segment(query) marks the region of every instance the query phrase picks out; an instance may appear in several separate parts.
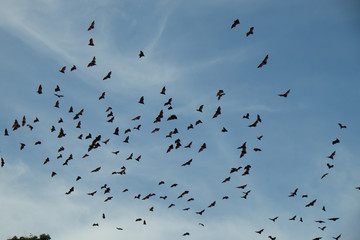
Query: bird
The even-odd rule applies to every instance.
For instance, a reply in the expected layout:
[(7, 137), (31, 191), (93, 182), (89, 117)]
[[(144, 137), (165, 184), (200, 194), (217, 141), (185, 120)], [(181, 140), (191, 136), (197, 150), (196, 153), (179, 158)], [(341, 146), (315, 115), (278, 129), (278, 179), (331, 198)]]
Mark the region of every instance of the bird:
[(270, 218), (268, 219), (274, 222), (278, 219), (279, 216), (272, 218)]
[(107, 75), (102, 79), (105, 80), (111, 78), (111, 75), (112, 71), (108, 72)]
[(191, 234), (188, 232), (186, 232), (182, 235), (185, 236), (189, 236)]
[(93, 20), (90, 26), (89, 25), (88, 31), (92, 30), (93, 29), (94, 29), (95, 20), (94, 22)]
[(239, 19), (235, 19), (237, 20), (234, 20), (233, 24), (231, 25), (231, 29), (235, 27), (239, 24), (240, 24), (240, 23)]
[(112, 199), (114, 197), (111, 196), (107, 198), (103, 201), (106, 202)]
[(314, 206), (314, 205), (317, 200), (318, 199), (316, 199), (312, 201), (306, 205), (304, 206), (307, 207)]
[(42, 94), (42, 85), (40, 84), (37, 91), (38, 94)]
[(221, 108), (219, 105), (215, 113), (212, 118), (216, 118), (217, 116), (221, 114)]
[(192, 140), (190, 143), (183, 147), (186, 148), (191, 148), (192, 142)]
[(257, 231), (254, 232), (260, 234), (264, 231), (264, 230), (265, 229), (261, 229)]
[(268, 238), (270, 238), (272, 240), (276, 240), (276, 237), (273, 237), (269, 235)]
[(245, 113), (247, 114), (243, 115), (243, 118), (248, 119), (249, 119), (249, 113)]
[(245, 189), (247, 185), (247, 184), (244, 185), (235, 187), (241, 189)]
[(340, 124), (342, 123), (338, 123), (338, 124), (340, 128), (340, 129), (347, 128), (347, 126), (345, 125)]
[(92, 60), (91, 60), (87, 66), (88, 67), (95, 66), (96, 64), (96, 60), (95, 55)]
[(181, 165), (182, 166), (186, 166), (191, 164), (192, 160), (191, 158), (190, 160), (189, 160)]
[(203, 143), (199, 150), (197, 151), (199, 152), (203, 151), (206, 147), (206, 143)]
[(332, 221), (336, 221), (340, 218), (334, 217), (332, 218), (328, 218), (328, 220)]
[(66, 67), (67, 66), (63, 66), (59, 71), (62, 73), (65, 73)]
[(20, 145), (20, 150), (23, 150), (26, 145), (24, 143), (20, 143), (21, 147)]
[(82, 178), (80, 176), (77, 176), (76, 181), (78, 181)]
[(224, 132), (228, 132), (226, 128), (224, 126), (221, 131)]
[(254, 27), (250, 27), (250, 29), (246, 34), (247, 38), (250, 34), (253, 34)]
[(68, 195), (72, 192), (74, 191), (74, 187), (71, 187), (68, 192), (64, 193), (67, 195)]
[(327, 157), (328, 158), (333, 159), (333, 158), (335, 155), (336, 151), (335, 151), (331, 153), (332, 154)]
[(90, 46), (94, 46), (93, 39), (94, 38), (90, 38), (89, 41), (88, 45)]
[(5, 163), (4, 159), (2, 157), (1, 159), (1, 165), (0, 166), (3, 167), (4, 167)]
[(326, 173), (322, 175), (321, 178), (322, 179), (329, 174), (327, 173)]
[(224, 183), (230, 181), (231, 177), (228, 177), (226, 178), (221, 182)]
[(139, 101), (138, 102), (138, 103), (143, 104), (144, 104), (144, 96), (141, 96)]
[(73, 71), (77, 69), (75, 65), (73, 65), (70, 70), (71, 71)]
[(173, 184), (169, 187), (171, 188), (175, 187), (179, 184), (174, 183), (176, 184)]
[(120, 227), (116, 227), (117, 230), (122, 230), (124, 229)]
[(167, 120), (167, 121), (172, 120), (178, 119), (177, 118), (177, 116), (173, 114), (173, 115), (170, 116)]
[(106, 98), (105, 97), (105, 92), (103, 92), (99, 98), (99, 100)]
[(288, 95), (290, 91), (290, 89), (289, 89), (283, 94), (278, 94), (278, 96), (283, 97), (285, 97), (285, 99)]
[(57, 175), (57, 173), (53, 171), (51, 174), (51, 177), (55, 177), (53, 176)]
[(199, 215), (202, 215), (204, 213), (205, 209), (202, 210), (197, 212), (194, 212)]
[(262, 62), (259, 64), (257, 68), (261, 68), (263, 66), (267, 64), (268, 56), (269, 55), (266, 55)]
[(54, 106), (54, 107), (59, 108), (59, 101), (56, 101), (55, 105)]
[(292, 221), (290, 220), (294, 221), (296, 219), (296, 215), (294, 216), (288, 220)]
[(335, 237), (332, 237), (333, 239), (338, 240), (341, 236), (341, 234)]
[(164, 86), (161, 91), (160, 94), (166, 95), (165, 90), (166, 92), (166, 87)]
[(218, 97), (218, 100), (220, 100), (222, 96), (226, 95), (225, 94), (223, 90), (220, 90), (218, 91), (216, 96)]
[(142, 117), (140, 116), (141, 115), (137, 116), (130, 120), (134, 121), (138, 120)]
[(313, 240), (319, 240), (323, 238), (321, 237), (317, 237), (315, 238), (311, 239)]
[(288, 197), (293, 197), (297, 195), (298, 188), (297, 188), (291, 193), (290, 194)]
[(139, 57), (140, 58), (145, 56), (143, 52), (143, 51), (140, 50)]
[(322, 231), (324, 231), (326, 228), (326, 226), (322, 226), (324, 227), (317, 227)]
[(4, 136), (9, 136), (8, 131), (6, 128), (4, 131)]
[(260, 136), (256, 138), (259, 140), (260, 141), (263, 137), (263, 135)]
[(96, 168), (90, 172), (94, 173), (92, 172), (97, 172), (102, 168), (100, 167)]
[(99, 226), (99, 224), (97, 223), (95, 223), (91, 226)]
[(327, 167), (330, 169), (334, 167), (334, 165), (332, 165), (328, 163), (327, 162)]
[(259, 121), (258, 122), (258, 118), (255, 122), (247, 126), (250, 127), (256, 127)]
[(340, 141), (337, 137), (333, 142), (332, 140), (332, 145), (339, 143), (340, 143)]
[(200, 105), (198, 109), (195, 110), (201, 112), (202, 112), (204, 105)]

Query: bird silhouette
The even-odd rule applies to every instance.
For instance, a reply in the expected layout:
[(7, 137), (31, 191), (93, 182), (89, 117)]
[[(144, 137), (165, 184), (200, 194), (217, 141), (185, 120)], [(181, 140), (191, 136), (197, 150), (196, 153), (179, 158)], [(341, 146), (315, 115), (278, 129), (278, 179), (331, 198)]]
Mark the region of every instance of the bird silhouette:
[(139, 57), (140, 58), (145, 56), (143, 52), (143, 51), (140, 50)]
[(90, 46), (94, 46), (93, 39), (94, 38), (90, 38), (89, 41), (88, 45)]
[(253, 34), (254, 27), (250, 27), (250, 29), (246, 34), (247, 38), (250, 34)]
[(87, 66), (87, 67), (91, 67), (96, 65), (96, 60), (95, 55), (92, 60), (91, 60)]
[(307, 207), (314, 206), (314, 205), (317, 200), (318, 199), (316, 199), (312, 201), (306, 205), (304, 206)]
[(284, 97), (286, 98), (288, 95), (290, 91), (290, 89), (288, 89), (285, 93), (281, 94), (277, 94), (279, 95), (277, 96)]
[(62, 73), (65, 73), (66, 67), (67, 66), (63, 66), (59, 71)]
[(93, 28), (94, 30), (95, 21), (92, 21), (91, 25), (89, 26), (88, 31), (92, 30)]
[(234, 20), (233, 24), (231, 25), (231, 29), (235, 27), (239, 24), (240, 24), (239, 19), (235, 19), (237, 20)]
[(111, 78), (111, 75), (112, 71), (108, 72), (107, 75), (102, 79), (105, 80)]
[(267, 64), (268, 56), (269, 55), (266, 55), (262, 62), (259, 64), (257, 68), (261, 68), (263, 66)]

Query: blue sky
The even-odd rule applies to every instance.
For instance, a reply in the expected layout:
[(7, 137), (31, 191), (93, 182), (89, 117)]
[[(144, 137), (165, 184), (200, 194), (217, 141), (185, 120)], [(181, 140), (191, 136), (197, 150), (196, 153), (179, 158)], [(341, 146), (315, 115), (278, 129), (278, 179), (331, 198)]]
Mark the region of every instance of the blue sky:
[[(97, 239), (102, 238), (139, 239), (266, 239), (271, 236), (281, 239), (303, 240), (319, 237), (330, 239), (342, 233), (341, 239), (355, 240), (360, 234), (356, 224), (360, 221), (360, 191), (354, 188), (360, 186), (359, 133), (360, 71), (358, 65), (360, 30), (360, 4), (355, 1), (198, 1), (66, 1), (52, 0), (18, 1), (2, 0), (0, 9), (1, 69), (0, 100), (0, 155), (6, 162), (0, 170), (0, 238), (5, 239), (17, 235), (48, 233), (55, 239)], [(110, 138), (109, 143), (91, 151), (88, 158), (82, 158), (92, 140), (101, 134), (103, 141)], [(16, 118), (21, 123), (23, 115), (34, 130), (24, 126), (15, 131), (10, 130)], [(105, 111), (111, 105), (115, 118), (113, 123), (108, 123)], [(167, 153), (167, 149), (179, 137), (182, 146)], [(78, 121), (72, 119), (82, 108), (81, 129), (75, 128)], [(246, 140), (248, 153), (241, 159), (239, 148)], [(133, 198), (139, 194), (143, 197), (150, 193), (157, 194), (146, 201)], [(254, 128), (247, 127), (256, 120), (257, 113), (263, 121)], [(112, 175), (112, 171), (120, 171), (122, 166), (126, 166), (126, 175)], [(153, 123), (161, 109), (165, 116), (160, 123)], [(78, 140), (79, 135), (93, 134), (91, 140)], [(100, 187), (106, 183), (112, 190), (105, 195)], [(262, 68), (256, 68), (267, 54), (270, 58)], [(56, 85), (60, 87), (61, 100), (53, 95)], [(242, 177), (245, 165), (251, 165), (250, 174)], [(171, 138), (165, 138), (175, 127), (180, 131)], [(56, 136), (61, 127), (67, 135), (60, 139)], [(218, 101), (216, 94), (221, 88), (226, 94)], [(297, 197), (287, 198), (295, 188), (299, 188)], [(222, 114), (216, 118), (211, 118), (220, 105)], [(163, 105), (172, 97), (172, 111)], [(96, 56), (96, 66), (88, 68), (87, 64)], [(291, 88), (288, 98), (281, 98), (277, 94), (284, 93)], [(60, 146), (65, 147), (62, 158), (57, 159)], [(71, 153), (73, 158), (66, 167), (62, 165)], [(229, 29), (235, 19), (239, 19), (241, 24)], [(230, 174), (229, 169), (240, 166), (239, 172)], [(203, 152), (197, 152), (204, 142), (208, 146)], [(254, 34), (246, 37), (249, 28), (254, 26)], [(134, 221), (138, 218), (146, 219), (147, 225)], [(306, 208), (306, 204), (315, 199), (315, 206)], [(190, 166), (180, 166), (190, 159), (194, 159)], [(110, 79), (102, 80), (109, 71), (113, 71)], [(87, 46), (89, 38), (93, 38), (95, 46)], [(173, 113), (179, 119), (165, 121)], [(117, 126), (120, 130), (119, 137), (112, 134)], [(35, 93), (41, 83), (43, 95)], [(247, 190), (251, 190), (246, 200), (241, 198)], [(86, 30), (95, 19), (95, 29)], [(139, 50), (144, 51), (145, 57), (138, 59)], [(64, 194), (73, 186), (76, 190), (68, 195)], [(186, 190), (190, 192), (182, 198), (176, 198)], [(205, 105), (202, 113), (195, 110), (201, 105)], [(346, 125), (347, 129), (339, 129), (338, 122)], [(58, 72), (63, 66), (67, 66), (65, 74)], [(336, 150), (334, 160), (326, 158)], [(95, 174), (90, 171), (100, 166), (101, 170)], [(192, 148), (182, 148), (192, 140)], [(314, 220), (325, 220), (326, 224), (317, 224)], [(143, 95), (145, 105), (137, 103)], [(75, 71), (69, 72), (72, 65), (78, 66)], [(5, 127), (11, 136), (3, 136)], [(336, 222), (328, 221), (333, 217), (340, 217)], [(235, 187), (246, 184), (244, 191)], [(159, 94), (166, 85), (166, 95)], [(204, 215), (194, 214), (204, 208)], [(61, 108), (53, 107), (58, 99)], [(341, 143), (331, 145), (337, 137)], [(41, 120), (37, 123), (32, 123), (36, 116)], [(51, 162), (42, 165), (47, 156)], [(105, 99), (97, 100), (104, 91)], [(275, 223), (268, 219), (279, 216)], [(75, 113), (67, 113), (71, 105)], [(125, 160), (132, 152), (133, 160)], [(261, 236), (254, 232), (263, 228)], [(122, 142), (129, 135), (129, 144)], [(221, 182), (231, 175), (230, 182)], [(161, 129), (155, 133), (150, 133), (156, 127)], [(97, 190), (93, 197), (86, 194)], [(328, 226), (323, 232), (317, 227)], [(138, 124), (142, 125), (139, 131), (134, 129)], [(327, 163), (333, 164), (334, 168), (328, 169)], [(191, 123), (195, 129), (186, 130)], [(215, 207), (207, 208), (214, 200)], [(27, 145), (20, 151), (20, 143)], [(130, 120), (140, 115), (139, 121)], [(229, 132), (220, 132), (224, 126)], [(288, 221), (295, 215), (297, 221)], [(167, 195), (166, 201), (158, 198)], [(131, 133), (123, 134), (130, 127)], [(112, 200), (103, 202), (110, 195)], [(248, 112), (249, 119), (242, 118)], [(50, 178), (52, 171), (58, 174)], [(153, 205), (154, 212), (147, 210)], [(50, 133), (51, 126), (57, 129)], [(142, 156), (139, 162), (133, 159)], [(190, 236), (181, 236), (188, 231)], [(256, 153), (253, 148), (263, 150)], [(161, 179), (166, 183), (159, 186)], [(200, 119), (202, 124), (194, 125)], [(120, 150), (118, 155), (111, 153)]]

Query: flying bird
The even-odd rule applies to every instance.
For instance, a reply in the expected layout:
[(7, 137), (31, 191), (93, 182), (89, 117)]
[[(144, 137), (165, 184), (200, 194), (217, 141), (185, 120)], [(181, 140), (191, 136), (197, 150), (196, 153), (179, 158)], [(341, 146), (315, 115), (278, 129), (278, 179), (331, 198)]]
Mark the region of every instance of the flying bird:
[(268, 56), (269, 55), (266, 55), (262, 62), (259, 64), (257, 68), (261, 68), (263, 66), (267, 64)]
[(88, 45), (90, 46), (94, 46), (93, 39), (94, 38), (90, 38), (89, 41)]
[(221, 108), (219, 105), (215, 113), (212, 118), (216, 118), (217, 116), (221, 114)]
[(278, 219), (279, 216), (272, 218), (270, 218), (268, 219), (274, 222)]
[(73, 65), (70, 70), (71, 71), (73, 71), (77, 69), (75, 65)]
[(203, 143), (199, 150), (197, 151), (199, 152), (203, 151), (206, 147), (206, 143)]
[(331, 153), (332, 154), (327, 157), (328, 158), (333, 159), (333, 158), (335, 155), (336, 151), (335, 151)]
[(68, 192), (64, 193), (67, 195), (68, 195), (72, 192), (74, 191), (74, 187), (71, 187)]
[(290, 89), (289, 89), (283, 94), (278, 94), (278, 96), (283, 97), (285, 97), (285, 99), (288, 95), (290, 91)]
[(95, 20), (94, 22), (93, 20), (90, 26), (89, 25), (88, 31), (92, 30), (93, 29), (94, 29)]
[(338, 124), (340, 128), (340, 129), (347, 128), (347, 126), (345, 125), (340, 124), (342, 123), (338, 123)]
[(339, 143), (340, 143), (340, 141), (337, 137), (333, 142), (332, 140), (332, 145)]
[(297, 195), (298, 188), (297, 188), (291, 193), (290, 194), (288, 197), (293, 197)]
[(92, 60), (90, 61), (92, 62), (88, 62), (90, 63), (86, 66), (89, 67), (97, 65), (96, 64), (96, 60), (95, 55)]
[(199, 105), (201, 106), (197, 109), (195, 110), (201, 112), (202, 112), (204, 105)]
[(264, 230), (265, 229), (261, 229), (257, 231), (254, 232), (260, 234), (264, 231)]
[(317, 200), (318, 199), (316, 199), (312, 201), (306, 205), (304, 206), (307, 207), (314, 206), (314, 205)]
[(233, 24), (231, 25), (231, 29), (235, 27), (239, 24), (240, 24), (239, 19), (235, 19), (237, 20), (234, 20)]
[(98, 172), (101, 168), (102, 167), (97, 167), (99, 168), (96, 168), (90, 172)]
[(111, 75), (112, 71), (108, 72), (108, 74), (102, 79), (105, 80), (111, 78)]
[(138, 102), (138, 103), (143, 104), (144, 104), (144, 96), (141, 96), (139, 101)]
[(250, 27), (250, 29), (246, 34), (247, 38), (250, 34), (253, 34), (254, 27)]
[(59, 71), (62, 73), (65, 73), (66, 67), (67, 66), (63, 66)]
[(160, 94), (167, 95), (165, 94), (166, 88), (166, 87), (164, 86), (161, 91)]
[(140, 58), (145, 56), (143, 52), (143, 51), (140, 50), (139, 57)]

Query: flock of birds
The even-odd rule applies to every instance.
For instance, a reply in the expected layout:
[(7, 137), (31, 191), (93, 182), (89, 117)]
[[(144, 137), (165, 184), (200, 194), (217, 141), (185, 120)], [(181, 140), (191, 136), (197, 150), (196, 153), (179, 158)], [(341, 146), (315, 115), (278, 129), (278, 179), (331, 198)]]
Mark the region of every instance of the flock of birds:
[[(164, 136), (172, 140), (171, 144), (165, 148), (167, 153), (174, 151), (180, 148), (189, 149), (193, 147), (197, 149), (197, 154), (207, 149), (206, 142), (197, 144), (191, 141), (183, 144), (179, 138), (172, 141), (180, 131), (188, 131), (203, 123), (200, 119), (195, 122), (188, 125), (186, 129), (181, 129), (175, 128)], [(105, 139), (102, 135), (94, 136), (91, 133), (87, 134), (80, 134), (77, 139), (88, 141), (88, 149), (81, 158), (85, 158), (89, 157), (92, 151), (107, 143), (114, 138), (109, 137)], [(159, 122), (164, 121), (164, 116), (167, 121), (173, 121), (178, 119), (176, 114), (167, 114), (172, 108), (172, 99), (171, 97), (163, 104), (163, 108), (167, 108), (167, 112), (161, 109), (153, 122), (155, 126), (150, 134), (155, 134), (160, 131)], [(250, 174), (251, 165), (244, 160), (245, 166), (235, 166), (229, 169), (229, 175), (224, 177), (221, 183), (224, 184), (231, 181), (231, 176), (239, 172), (243, 177)], [(119, 136), (123, 130), (124, 139), (123, 143), (128, 145), (131, 141), (131, 132), (136, 131), (140, 131), (142, 124), (140, 123), (120, 131), (120, 127), (115, 127), (112, 135)], [(12, 126), (13, 131), (26, 126), (32, 131), (40, 120), (36, 117), (31, 123), (24, 115), (21, 121), (15, 120)], [(110, 194), (112, 190), (110, 184), (105, 184), (85, 194), (92, 196), (103, 190), (104, 202), (108, 202), (115, 197)], [(196, 215), (202, 215), (207, 211), (216, 206), (217, 202), (224, 200), (229, 199), (229, 196), (225, 195), (217, 199), (213, 200), (200, 209), (193, 210)], [(167, 195), (152, 192), (147, 194), (137, 193), (133, 199), (146, 200), (156, 197), (163, 200), (170, 199)], [(57, 138), (64, 138), (71, 129), (63, 129), (60, 124), (64, 121), (61, 116), (58, 122), (58, 126), (52, 125), (49, 131), (57, 133)], [(74, 113), (74, 107), (70, 106), (68, 112), (73, 115), (73, 120), (76, 121), (75, 128), (81, 129), (81, 117), (85, 110), (84, 108)], [(68, 165), (75, 157), (71, 153), (67, 158), (62, 155), (66, 149), (62, 146), (59, 146), (56, 159), (66, 158), (62, 164), (64, 166)], [(186, 205), (195, 200), (189, 190), (185, 190), (178, 193), (177, 199), (187, 198), (184, 201)], [(317, 228), (323, 231), (329, 226), (325, 225), (328, 221), (338, 221), (339, 217), (328, 217), (330, 218), (314, 220), (315, 222), (322, 225)], [(57, 98), (54, 107), (60, 109), (61, 99), (65, 96), (61, 93), (61, 89), (58, 84), (54, 90), (54, 94)], [(113, 111), (112, 107), (106, 107), (105, 111), (108, 123), (113, 123), (116, 114)], [(248, 188), (248, 183), (235, 187), (243, 191), (242, 199), (247, 199), (252, 190)], [(249, 149), (247, 142), (243, 142), (237, 149), (240, 150), (240, 158), (244, 158)], [(142, 156), (131, 152), (125, 160), (134, 160), (140, 162)], [(112, 172), (112, 175), (126, 175), (127, 167), (123, 165), (120, 170)], [(263, 121), (258, 113), (255, 120), (248, 127), (253, 128)], [(318, 204), (317, 199), (313, 199), (306, 203), (304, 207), (314, 207)], [(304, 222), (303, 217), (294, 215), (287, 220)], [(219, 102), (225, 94), (224, 91), (220, 89), (215, 96)], [(212, 117), (213, 119), (221, 115), (221, 106), (218, 106)], [(296, 188), (287, 196), (290, 198), (295, 198), (300, 190)], [(181, 164), (181, 168), (189, 166), (194, 162), (192, 158)], [(96, 57), (94, 56), (88, 64), (87, 68), (96, 66)], [(268, 54), (256, 68), (260, 68), (267, 64), (268, 58)], [(147, 225), (147, 221), (142, 217), (139, 217), (132, 220)], [(135, 123), (140, 122), (142, 115), (131, 118), (131, 122)], [(290, 92), (290, 88), (284, 93), (277, 94), (280, 97), (287, 98)], [(71, 186), (64, 194), (69, 195), (75, 191), (75, 186)], [(333, 162), (327, 162), (326, 167), (329, 171), (334, 168)], [(334, 161), (336, 151), (333, 151), (327, 158), (332, 161)], [(231, 30), (240, 24), (240, 23), (237, 18), (231, 26)], [(43, 88), (40, 84), (37, 89), (37, 94), (43, 94)], [(140, 95), (138, 103), (145, 104), (145, 97)], [(200, 105), (195, 111), (202, 113), (205, 105)], [(258, 230), (255, 230), (255, 234), (263, 234), (266, 230), (262, 228)], [(248, 31), (246, 37), (254, 34), (254, 26)], [(67, 70), (67, 66), (63, 66), (59, 71), (64, 75)], [(95, 21), (93, 21), (87, 30), (90, 31), (95, 28)], [(89, 38), (88, 46), (95, 46), (93, 38)], [(103, 80), (111, 79), (111, 70), (103, 78)], [(102, 167), (99, 166), (90, 171), (95, 173), (100, 171)], [(164, 86), (159, 93), (166, 96), (166, 87)], [(170, 201), (167, 208), (171, 208), (176, 207), (174, 202)], [(280, 216), (269, 217), (270, 221), (275, 222)], [(5, 127), (3, 135), (10, 136), (9, 130)], [(104, 91), (97, 100), (101, 100), (105, 98), (106, 93)], [(243, 119), (250, 119), (250, 113), (243, 114)], [(28, 145), (25, 143), (20, 143), (20, 150), (22, 150)], [(144, 51), (139, 51), (139, 58), (145, 57)], [(332, 145), (340, 143), (340, 141), (337, 137), (332, 143)], [(48, 156), (43, 163), (43, 165), (47, 164), (51, 161)], [(175, 189), (179, 184), (173, 183), (168, 186)], [(154, 206), (149, 206), (148, 210), (152, 212), (156, 211)], [(5, 161), (1, 156), (1, 167), (5, 167)], [(262, 151), (261, 148), (256, 147), (252, 149), (255, 152)], [(161, 185), (166, 185), (165, 181), (161, 180), (156, 184)], [(118, 155), (120, 151), (115, 149), (111, 154)], [(70, 68), (70, 72), (77, 69), (76, 64)], [(345, 125), (338, 123), (340, 129), (346, 129)], [(184, 207), (182, 211), (188, 211), (192, 210), (190, 207)], [(277, 237), (267, 234), (269, 239), (274, 240)], [(319, 178), (324, 179), (329, 173), (328, 171)], [(124, 193), (131, 191), (127, 187), (121, 191)], [(54, 177), (58, 174), (53, 170), (50, 177)], [(100, 223), (96, 222), (91, 225), (97, 228)], [(183, 232), (182, 236), (188, 236), (191, 232)], [(302, 193), (302, 198), (308, 198), (307, 193)], [(105, 219), (107, 214), (102, 213), (100, 218)], [(332, 238), (338, 240), (340, 240), (341, 234)], [(83, 178), (79, 176), (75, 179), (75, 183)], [(327, 211), (325, 206), (320, 206), (323, 212)], [(116, 230), (125, 230), (120, 226), (116, 226)], [(228, 132), (226, 128), (222, 127), (221, 132)], [(257, 137), (257, 141), (261, 141), (263, 135)], [(323, 237), (316, 237), (312, 240), (319, 240)], [(35, 145), (41, 144), (41, 141), (36, 141)], [(205, 227), (204, 223), (199, 223), (200, 226)], [(360, 190), (360, 187), (355, 188)]]

